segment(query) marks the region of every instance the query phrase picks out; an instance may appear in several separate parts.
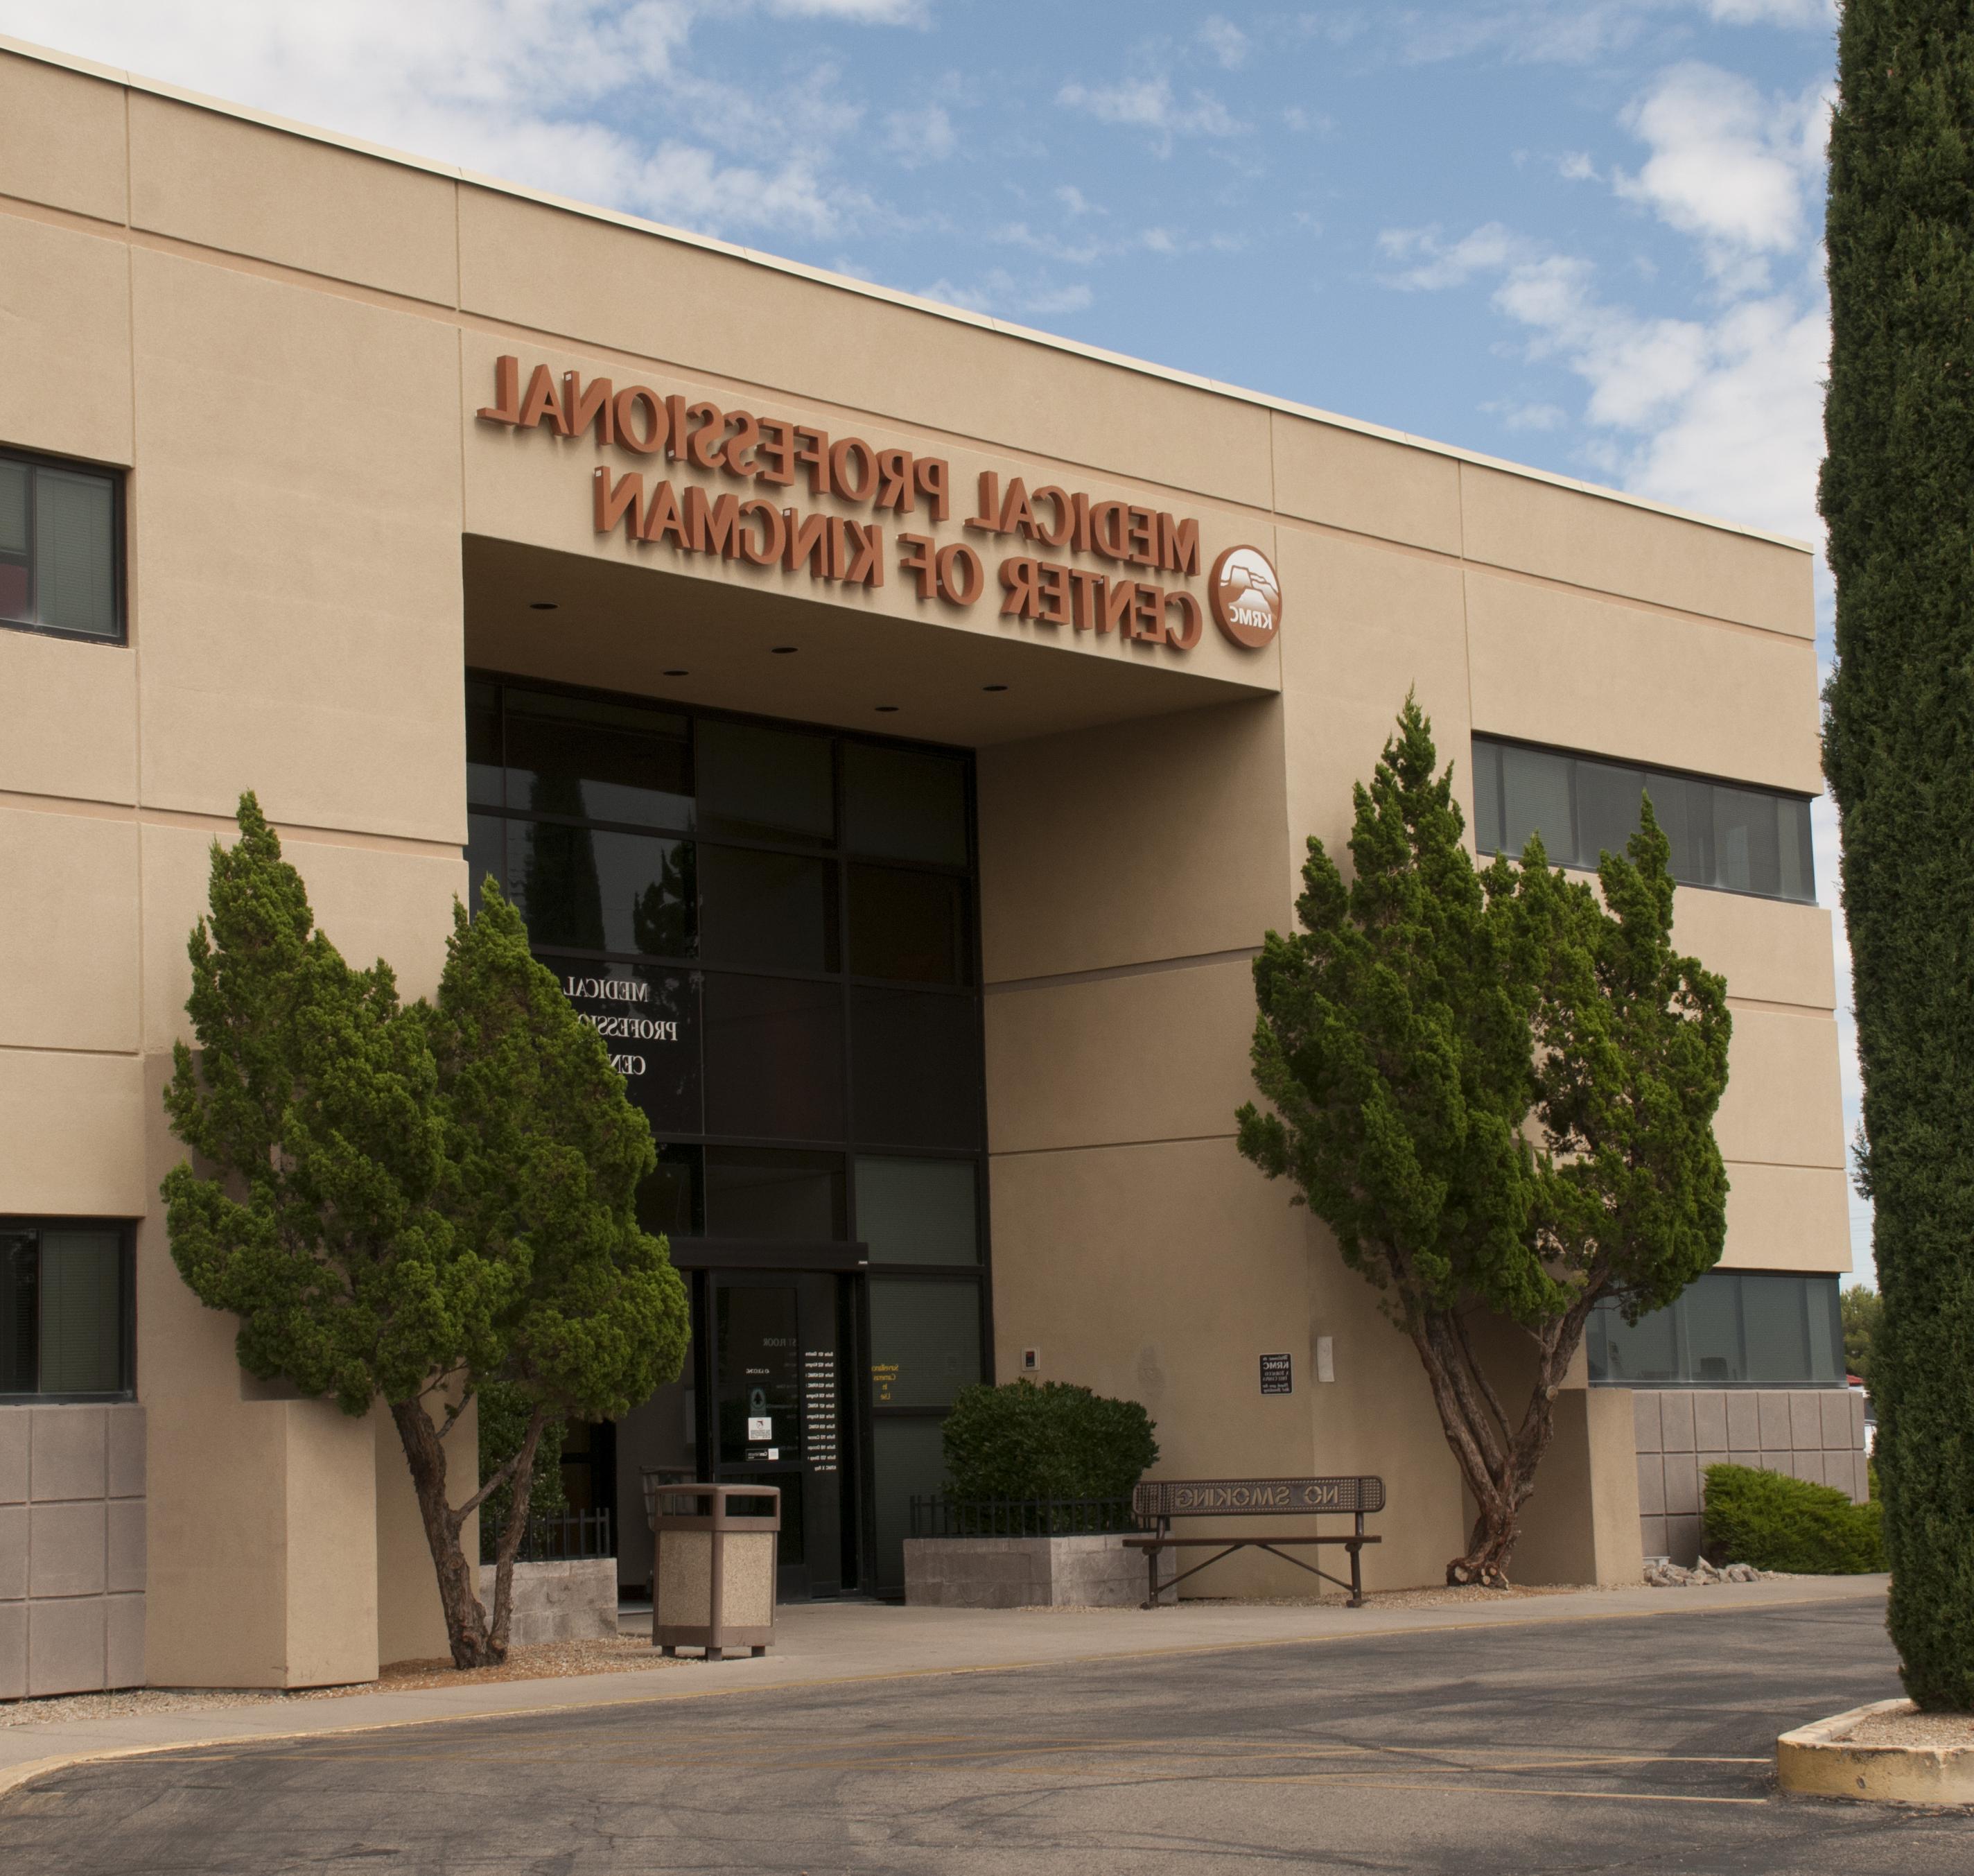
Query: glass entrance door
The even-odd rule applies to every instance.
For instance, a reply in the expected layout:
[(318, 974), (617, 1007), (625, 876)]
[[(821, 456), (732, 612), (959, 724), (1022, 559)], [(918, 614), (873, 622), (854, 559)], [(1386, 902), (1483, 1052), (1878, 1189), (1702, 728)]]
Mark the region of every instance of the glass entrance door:
[(855, 1520), (851, 1507), (844, 1323), (850, 1319), (841, 1293), (846, 1280), (825, 1272), (717, 1271), (710, 1274), (713, 1477), (726, 1484), (753, 1481), (779, 1487), (782, 1494), (779, 1595), (784, 1602), (833, 1596), (855, 1585)]

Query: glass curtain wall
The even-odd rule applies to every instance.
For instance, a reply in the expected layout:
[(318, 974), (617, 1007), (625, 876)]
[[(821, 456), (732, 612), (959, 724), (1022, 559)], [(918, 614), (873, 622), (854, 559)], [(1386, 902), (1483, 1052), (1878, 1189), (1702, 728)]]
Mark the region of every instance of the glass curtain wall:
[(986, 1372), (985, 1126), (970, 759), (963, 753), (474, 676), (468, 681), (469, 858), (475, 885), (493, 876), (527, 921), (533, 948), (602, 1035), (660, 1144), (661, 1165), (639, 1194), (645, 1227), (676, 1238), (722, 1241), (762, 1269), (775, 1268), (777, 1245), (863, 1243), (870, 1261), (862, 1302), (876, 1586), (900, 1584), (906, 1500), (938, 1484), (940, 1421), (956, 1392)]

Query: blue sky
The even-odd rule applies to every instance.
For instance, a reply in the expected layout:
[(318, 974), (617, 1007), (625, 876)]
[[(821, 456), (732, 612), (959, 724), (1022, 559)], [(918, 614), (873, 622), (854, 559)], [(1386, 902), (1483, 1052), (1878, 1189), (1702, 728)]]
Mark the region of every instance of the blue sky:
[[(1484, 0), (1438, 5), (1191, 5), (1028, 0), (341, 0), (336, 5), (236, 0), (0, 0), (0, 31), (241, 102), (1330, 409), (1811, 539), (1827, 326), (1819, 240), (1834, 21), (1829, 0)], [(1835, 903), (1835, 825), (1818, 811), (1824, 896)], [(1868, 1271), (1868, 1218), (1854, 1201), (1854, 1243)], [(1847, 1107), (1856, 1110), (1847, 1024)]]

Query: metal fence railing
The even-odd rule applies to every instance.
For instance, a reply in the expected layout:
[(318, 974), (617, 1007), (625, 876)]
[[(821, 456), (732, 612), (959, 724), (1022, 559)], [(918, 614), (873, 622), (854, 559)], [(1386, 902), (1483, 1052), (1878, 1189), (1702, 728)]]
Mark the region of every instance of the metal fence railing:
[[(609, 1510), (556, 1512), (531, 1517), (515, 1559), (519, 1563), (608, 1558), (616, 1555)], [(492, 1521), (483, 1518), (480, 1527), (481, 1562), (494, 1563), (499, 1532)]]
[(1142, 1529), (1134, 1515), (1129, 1494), (1114, 1498), (998, 1500), (956, 1500), (938, 1494), (910, 1499), (910, 1533), (913, 1538), (956, 1537), (1023, 1537), (1126, 1533)]

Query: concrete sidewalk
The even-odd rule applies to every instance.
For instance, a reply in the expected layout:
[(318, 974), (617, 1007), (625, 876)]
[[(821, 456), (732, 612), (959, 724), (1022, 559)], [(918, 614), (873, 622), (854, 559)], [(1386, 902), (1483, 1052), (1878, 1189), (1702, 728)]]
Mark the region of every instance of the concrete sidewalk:
[(432, 1688), (0, 1727), (0, 1792), (70, 1764), (182, 1748), (310, 1737), (450, 1720), (701, 1698), (749, 1691), (1212, 1652), (1449, 1629), (1549, 1625), (1884, 1598), (1887, 1578), (1802, 1578), (1683, 1589), (1588, 1592), (1429, 1608), (1301, 1606), (1187, 1602), (1159, 1609), (962, 1611), (857, 1603), (796, 1605), (779, 1612), (778, 1645), (768, 1656), (579, 1677)]

